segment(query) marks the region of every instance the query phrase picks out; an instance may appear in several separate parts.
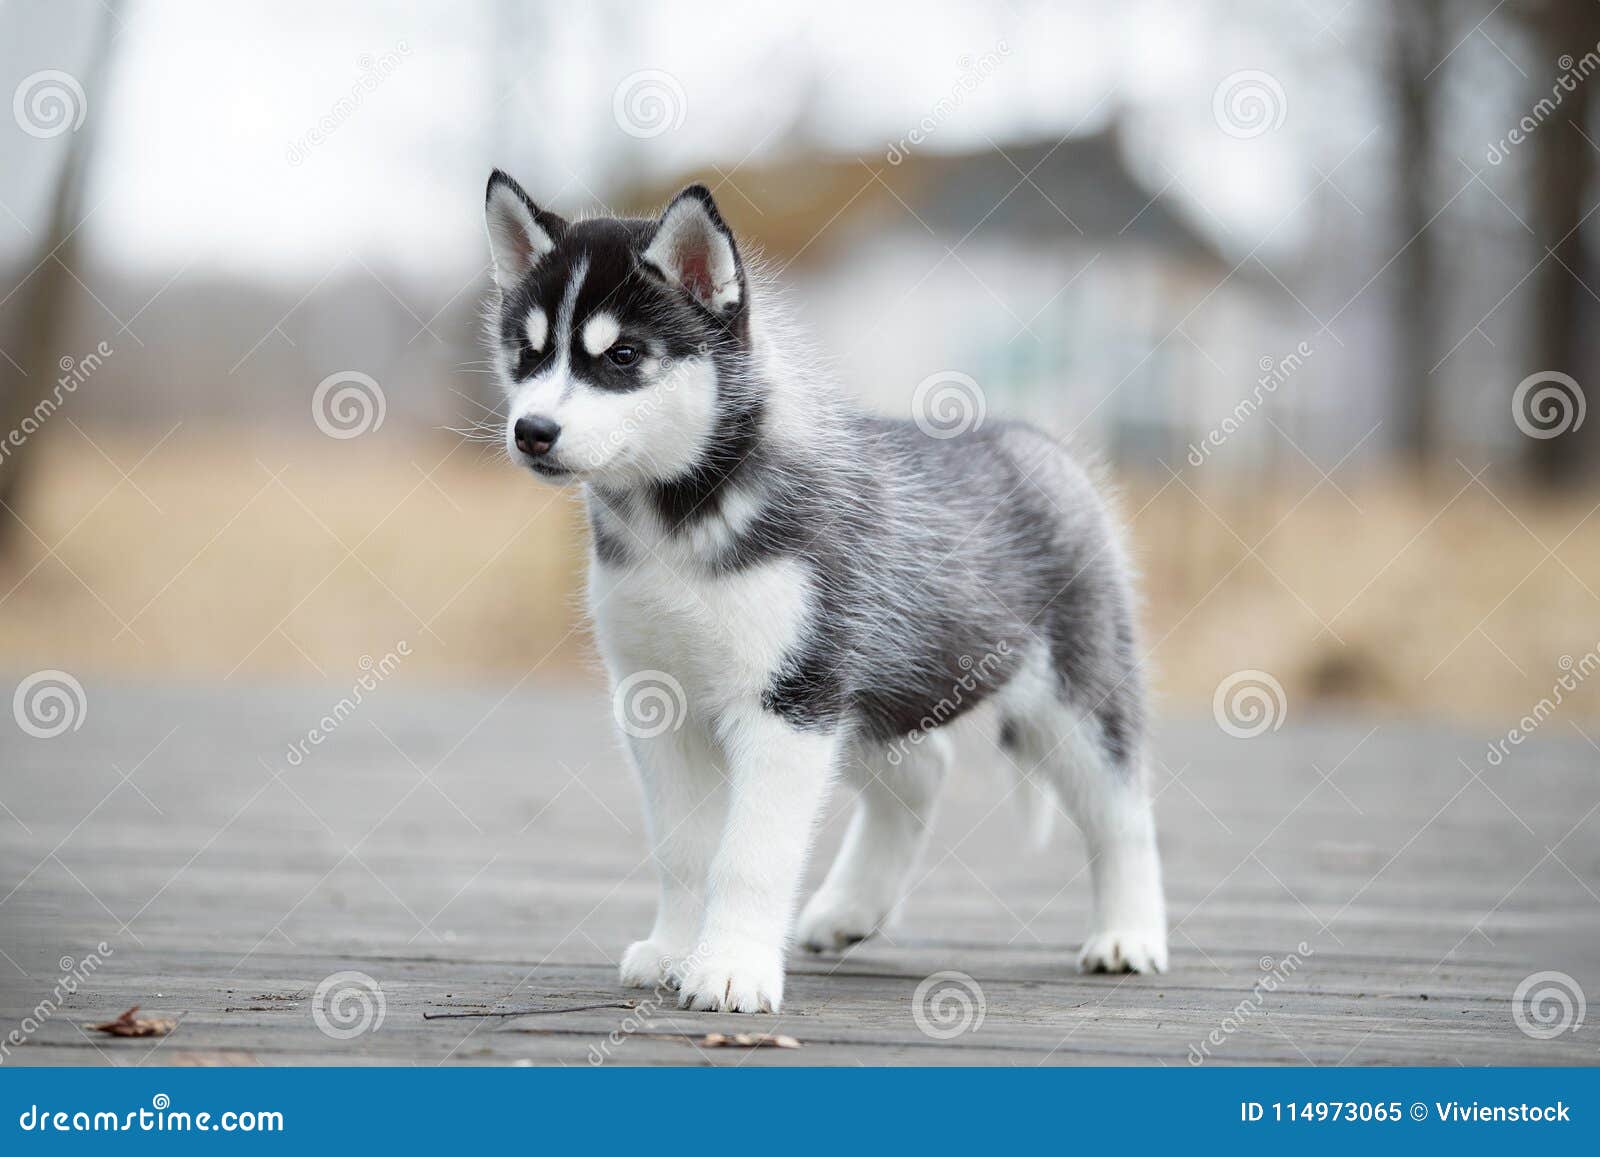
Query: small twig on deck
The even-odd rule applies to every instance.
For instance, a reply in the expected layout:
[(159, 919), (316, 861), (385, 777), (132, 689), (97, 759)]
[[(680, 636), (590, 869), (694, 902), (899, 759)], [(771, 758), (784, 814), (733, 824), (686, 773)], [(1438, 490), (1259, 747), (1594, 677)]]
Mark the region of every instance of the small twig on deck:
[(638, 1005), (635, 1001), (600, 1003), (552, 1008), (534, 1008), (505, 1011), (485, 1011), (434, 1013), (424, 1012), (422, 1016), (425, 1020), (485, 1017), (514, 1017), (609, 1009), (633, 1009)]

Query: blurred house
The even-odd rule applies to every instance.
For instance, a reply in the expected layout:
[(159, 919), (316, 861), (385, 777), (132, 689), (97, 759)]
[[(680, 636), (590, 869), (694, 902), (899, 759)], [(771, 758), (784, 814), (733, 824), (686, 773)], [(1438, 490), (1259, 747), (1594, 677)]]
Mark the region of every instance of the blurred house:
[[(1258, 277), (1235, 266), (1168, 195), (1134, 175), (1115, 126), (1098, 133), (1009, 144), (970, 152), (840, 156), (788, 150), (772, 161), (686, 172), (672, 182), (637, 186), (623, 196), (628, 211), (653, 212), (683, 183), (706, 182), (735, 230), (757, 242), (763, 261), (780, 271), (811, 334), (845, 383), (886, 413), (909, 413), (917, 383), (936, 373), (963, 373), (978, 383), (991, 412), (1028, 418), (1061, 434), (1077, 434), (1121, 460), (1142, 463), (1182, 458), (1188, 446), (1228, 414), (1258, 378), (1257, 360), (1286, 340), (1268, 336), (1287, 327), (1279, 293), (1265, 291)], [(1297, 425), (1295, 398), (1274, 398), (1275, 421)]]

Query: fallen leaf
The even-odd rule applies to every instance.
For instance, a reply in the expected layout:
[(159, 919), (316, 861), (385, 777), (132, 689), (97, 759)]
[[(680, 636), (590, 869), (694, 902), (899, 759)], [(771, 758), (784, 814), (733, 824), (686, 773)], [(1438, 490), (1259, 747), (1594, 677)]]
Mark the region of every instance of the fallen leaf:
[(702, 1038), (701, 1045), (708, 1047), (734, 1047), (753, 1048), (768, 1047), (790, 1049), (801, 1048), (800, 1042), (793, 1037), (785, 1034), (740, 1032), (733, 1034), (711, 1033)]
[(136, 1016), (139, 1006), (135, 1005), (113, 1020), (90, 1026), (92, 1030), (115, 1036), (130, 1037), (165, 1036), (175, 1027), (176, 1021), (170, 1018), (156, 1017), (141, 1018)]

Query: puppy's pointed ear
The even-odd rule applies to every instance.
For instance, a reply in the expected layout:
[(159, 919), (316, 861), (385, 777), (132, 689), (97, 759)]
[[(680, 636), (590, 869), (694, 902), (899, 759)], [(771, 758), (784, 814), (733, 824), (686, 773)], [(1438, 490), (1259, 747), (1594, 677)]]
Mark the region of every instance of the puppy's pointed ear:
[(730, 228), (724, 222), (708, 189), (698, 184), (685, 189), (666, 207), (642, 256), (645, 261), (710, 312), (725, 320), (733, 317), (743, 308), (747, 295), (744, 271)]
[(502, 291), (512, 289), (551, 251), (566, 229), (566, 222), (558, 216), (538, 208), (513, 178), (496, 168), (489, 178), (486, 194), (486, 223), (494, 269), (494, 280)]

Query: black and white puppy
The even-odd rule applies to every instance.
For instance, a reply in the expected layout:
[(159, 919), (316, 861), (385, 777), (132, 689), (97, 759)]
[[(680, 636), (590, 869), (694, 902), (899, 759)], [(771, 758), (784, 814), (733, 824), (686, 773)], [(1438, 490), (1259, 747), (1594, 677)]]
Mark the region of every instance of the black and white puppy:
[[(505, 438), (510, 457), (544, 479), (583, 486), (593, 537), (588, 603), (643, 796), (661, 894), (654, 928), (621, 958), (625, 985), (676, 985), (684, 1008), (753, 1012), (779, 1009), (790, 935), (814, 950), (838, 949), (874, 933), (899, 901), (925, 840), (951, 748), (942, 728), (985, 700), (1024, 786), (1066, 809), (1087, 838), (1096, 920), (1078, 961), (1085, 970), (1163, 971), (1167, 960), (1165, 913), (1153, 820), (1145, 782), (1143, 685), (1135, 644), (1130, 567), (1091, 480), (1052, 439), (1022, 424), (986, 423), (954, 438), (858, 411), (790, 343), (776, 297), (748, 265), (706, 188), (685, 188), (656, 220), (603, 217), (570, 222), (540, 207), (499, 170), (487, 184), (487, 221), (498, 294), (489, 311), (493, 361), (510, 403)], [(818, 812), (836, 778), (859, 794), (839, 859), (794, 926), (797, 898)]]

